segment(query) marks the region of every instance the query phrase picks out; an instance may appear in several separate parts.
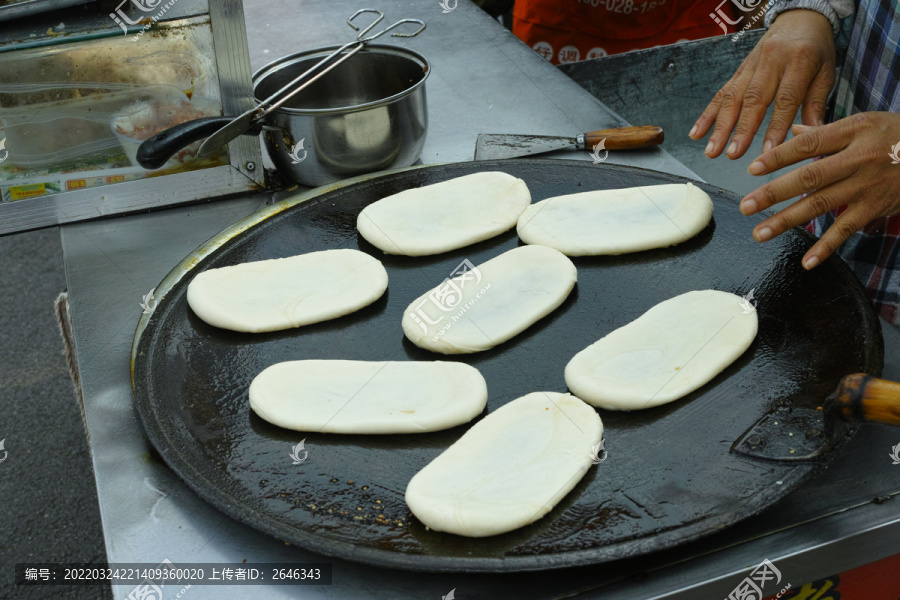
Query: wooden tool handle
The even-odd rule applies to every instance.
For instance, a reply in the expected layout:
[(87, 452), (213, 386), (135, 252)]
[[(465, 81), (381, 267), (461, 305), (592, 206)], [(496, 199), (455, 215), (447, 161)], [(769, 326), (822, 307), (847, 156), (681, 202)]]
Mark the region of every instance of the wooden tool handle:
[(845, 376), (839, 384), (833, 396), (834, 406), (839, 417), (846, 421), (853, 422), (868, 421), (877, 422), (900, 426), (900, 383), (877, 378), (861, 373)]
[(664, 133), (662, 127), (652, 126), (634, 126), (628, 127), (601, 130), (584, 133), (586, 150), (591, 150), (597, 144), (605, 139), (604, 146), (606, 150), (617, 150), (642, 148), (660, 145), (664, 139)]

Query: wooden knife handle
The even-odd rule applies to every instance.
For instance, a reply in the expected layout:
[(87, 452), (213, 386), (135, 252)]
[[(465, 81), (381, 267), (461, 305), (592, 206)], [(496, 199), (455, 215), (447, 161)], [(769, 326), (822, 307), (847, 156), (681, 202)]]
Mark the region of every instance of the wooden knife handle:
[(833, 395), (833, 403), (838, 417), (846, 421), (852, 422), (871, 421), (900, 426), (900, 383), (877, 378), (861, 373), (844, 376)]
[(585, 149), (590, 150), (601, 141), (605, 139), (604, 146), (606, 150), (617, 150), (642, 148), (660, 145), (664, 139), (664, 133), (662, 127), (652, 126), (634, 126), (630, 127), (607, 129), (584, 133)]

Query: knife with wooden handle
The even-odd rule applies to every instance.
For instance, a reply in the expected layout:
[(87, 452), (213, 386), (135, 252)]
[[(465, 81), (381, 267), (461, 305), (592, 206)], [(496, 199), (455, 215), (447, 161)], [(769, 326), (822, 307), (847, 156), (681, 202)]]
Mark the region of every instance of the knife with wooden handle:
[(480, 134), (477, 139), (475, 155), (475, 160), (503, 159), (535, 155), (562, 149), (583, 150), (593, 151), (599, 144), (598, 150), (622, 150), (644, 148), (660, 145), (665, 138), (662, 128), (655, 126), (631, 126), (627, 127), (598, 130), (580, 134), (574, 137), (564, 137), (500, 134)]

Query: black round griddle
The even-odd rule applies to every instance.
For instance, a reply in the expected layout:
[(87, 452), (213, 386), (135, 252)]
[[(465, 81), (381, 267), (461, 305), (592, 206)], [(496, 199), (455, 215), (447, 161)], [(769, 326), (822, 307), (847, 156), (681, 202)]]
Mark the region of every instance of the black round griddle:
[[(760, 324), (757, 340), (741, 358), (702, 389), (672, 404), (633, 413), (602, 412), (608, 458), (594, 468), (552, 512), (530, 526), (494, 538), (470, 539), (426, 530), (403, 503), (408, 480), (465, 432), (468, 426), (420, 435), (356, 436), (290, 431), (270, 425), (250, 412), (247, 389), (254, 376), (275, 362), (304, 359), (413, 360), (449, 359), (417, 348), (403, 337), (400, 322), (407, 304), (451, 274), (464, 258), (478, 264), (520, 244), (514, 230), (491, 240), (442, 255), (417, 258), (384, 255), (356, 234), (355, 222), (361, 208), (389, 194), (479, 171), (500, 170), (526, 180), (534, 200), (590, 190), (688, 181), (683, 178), (635, 168), (548, 159), (530, 159), (436, 165), (369, 177), (318, 190), (313, 199), (291, 206), (281, 204), (228, 231), (185, 260), (158, 288), (165, 296), (139, 326), (133, 355), (134, 402), (150, 439), (167, 463), (202, 497), (232, 517), (280, 539), (323, 554), (376, 565), (426, 571), (511, 571), (549, 569), (609, 561), (674, 546), (720, 530), (777, 502), (830, 462), (842, 445), (813, 463), (779, 463), (729, 453), (730, 445), (767, 412), (782, 405), (816, 408), (845, 374), (861, 371), (880, 375), (883, 350), (880, 327), (860, 285), (845, 264), (834, 257), (809, 273), (799, 263), (814, 238), (798, 228), (765, 245), (752, 241), (751, 229), (761, 218), (740, 216), (735, 195), (695, 181), (715, 200), (714, 221), (697, 237), (676, 247), (614, 257), (575, 258), (579, 282), (567, 301), (555, 312), (509, 342), (487, 352), (451, 358), (476, 366), (489, 383), (488, 412), (532, 390), (565, 391), (564, 366), (575, 353), (666, 299), (691, 290), (712, 288), (744, 295), (754, 288)], [(280, 333), (242, 334), (209, 327), (190, 311), (185, 292), (193, 275), (209, 268), (334, 248), (357, 248), (382, 260), (389, 274), (389, 289), (382, 298), (360, 312), (335, 320)], [(289, 452), (304, 438), (308, 459), (294, 467)]]

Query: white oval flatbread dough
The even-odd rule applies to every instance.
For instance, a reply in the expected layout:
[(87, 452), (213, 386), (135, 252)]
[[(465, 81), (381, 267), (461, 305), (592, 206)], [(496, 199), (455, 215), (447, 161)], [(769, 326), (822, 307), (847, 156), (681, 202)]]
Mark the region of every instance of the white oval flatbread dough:
[(487, 400), (486, 382), (478, 370), (466, 364), (451, 362), (380, 362), (337, 360), (304, 360), (278, 363), (263, 370), (253, 381), (249, 389), (250, 406), (255, 413), (272, 424), (294, 430), (352, 434), (383, 434), (428, 432), (449, 428), (468, 422), (483, 411)]
[(412, 513), (430, 529), (472, 537), (485, 537), (510, 531), (540, 519), (574, 488), (593, 463), (592, 450), (602, 439), (603, 425), (595, 410), (574, 396), (552, 392), (535, 392), (519, 398), (501, 407), (476, 424), (456, 442), (413, 477), (406, 490), (405, 499)]
[(706, 290), (688, 292), (658, 304), (634, 321), (612, 332), (574, 356), (565, 369), (565, 381), (571, 391), (592, 405), (611, 410), (635, 410), (661, 405), (682, 397), (706, 384), (744, 353), (756, 336), (758, 325), (757, 315), (752, 305), (739, 296), (722, 291)]
[(211, 325), (236, 331), (257, 333), (287, 329), (333, 319), (353, 312), (370, 304), (382, 296), (387, 288), (388, 276), (380, 261), (360, 251), (347, 249), (314, 252), (285, 258), (251, 262), (208, 270), (197, 275), (189, 284), (187, 298), (190, 307), (202, 320)]
[(587, 192), (549, 198), (531, 206), (520, 216), (516, 232), (525, 243), (550, 246), (569, 256), (602, 255), (613, 255), (671, 246), (685, 241), (695, 236), (707, 226), (712, 216), (713, 206), (710, 197), (702, 190), (689, 183), (661, 185)]
[(404, 313), (402, 327), (407, 338), (421, 348), (445, 354), (471, 353), (489, 349), (510, 339), (560, 306), (574, 287), (577, 276), (576, 268), (570, 260), (558, 251), (542, 246), (523, 246), (506, 252), (476, 267), (465, 260), (455, 272), (469, 269), (453, 279), (449, 279), (412, 302)]
[(418, 188), (406, 190), (378, 201), (365, 208), (358, 217), (357, 226), (359, 232), (366, 240), (386, 253), (413, 256), (433, 255), (464, 247), (488, 239), (513, 228), (519, 217), (532, 201), (525, 181), (501, 172), (481, 172)]

